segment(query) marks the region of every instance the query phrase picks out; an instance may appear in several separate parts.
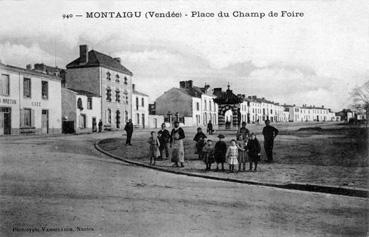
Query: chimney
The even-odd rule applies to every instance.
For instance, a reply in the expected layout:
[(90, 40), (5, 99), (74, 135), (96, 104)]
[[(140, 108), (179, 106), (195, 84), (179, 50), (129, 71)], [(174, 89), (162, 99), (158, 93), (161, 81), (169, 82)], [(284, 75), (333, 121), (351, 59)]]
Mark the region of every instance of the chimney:
[(80, 48), (80, 64), (86, 64), (88, 61), (88, 46), (86, 45), (81, 45), (79, 46)]
[(187, 80), (189, 81), (185, 81), (185, 88), (188, 89), (192, 88), (193, 82), (192, 80)]
[(184, 81), (180, 81), (180, 88), (185, 88), (186, 84), (186, 82)]
[(119, 63), (121, 63), (121, 58), (120, 57), (117, 57), (113, 59), (115, 60)]
[(27, 70), (31, 70), (32, 68), (31, 64), (27, 64), (26, 67)]
[(39, 71), (45, 73), (46, 73), (46, 65), (42, 63), (37, 63), (39, 64), (34, 64), (34, 70)]
[(134, 92), (135, 90), (135, 84), (132, 84), (132, 88)]

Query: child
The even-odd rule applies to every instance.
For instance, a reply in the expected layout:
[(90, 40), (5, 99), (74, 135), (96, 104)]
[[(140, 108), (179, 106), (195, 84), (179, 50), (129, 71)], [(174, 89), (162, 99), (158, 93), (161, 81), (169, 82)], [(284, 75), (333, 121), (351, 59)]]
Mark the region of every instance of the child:
[(224, 164), (226, 155), (227, 147), (226, 143), (222, 140), (225, 138), (224, 135), (220, 134), (218, 135), (219, 141), (215, 144), (214, 153), (214, 157), (217, 164), (216, 172), (217, 171), (219, 170), (219, 163), (221, 164), (222, 170), (223, 172), (224, 170)]
[(200, 159), (204, 158), (202, 156), (202, 149), (205, 145), (205, 139), (207, 138), (205, 134), (202, 132), (202, 128), (200, 127), (198, 128), (197, 129), (197, 133), (194, 138), (193, 140), (196, 141), (196, 149), (195, 154), (198, 154), (198, 158)]
[(159, 138), (158, 140), (157, 135), (155, 131), (152, 131), (151, 133), (151, 137), (150, 137), (148, 142), (150, 145), (150, 153), (149, 151), (150, 159), (150, 166), (151, 164), (155, 165), (156, 158), (157, 159), (160, 155), (159, 147), (160, 145)]
[(212, 145), (212, 140), (208, 139), (205, 146), (203, 148), (202, 152), (204, 161), (206, 165), (206, 171), (211, 170), (211, 165), (214, 161), (214, 147)]
[(227, 160), (229, 164), (229, 168), (231, 172), (234, 172), (234, 166), (238, 164), (238, 148), (236, 144), (236, 140), (232, 139), (231, 141), (231, 145), (228, 148), (226, 154)]
[(238, 137), (237, 145), (238, 149), (238, 160), (239, 166), (238, 171), (241, 171), (241, 167), (243, 164), (243, 171), (245, 171), (246, 163), (246, 151), (245, 149), (247, 145), (248, 137), (249, 136), (245, 136), (245, 138), (241, 135), (239, 136)]
[(259, 141), (257, 139), (255, 134), (251, 132), (251, 136), (249, 140), (248, 139), (247, 147), (249, 158), (250, 166), (249, 170), (252, 171), (253, 163), (255, 164), (254, 169), (254, 171), (256, 171), (258, 162), (260, 159), (260, 152), (261, 150)]

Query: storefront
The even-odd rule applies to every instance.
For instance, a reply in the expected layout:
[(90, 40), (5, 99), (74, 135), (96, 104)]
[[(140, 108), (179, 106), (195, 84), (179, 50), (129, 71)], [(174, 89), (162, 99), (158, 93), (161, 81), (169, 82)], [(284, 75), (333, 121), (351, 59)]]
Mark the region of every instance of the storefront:
[(0, 74), (1, 78), (0, 83), (0, 135), (36, 134), (54, 134), (61, 133), (61, 78), (30, 69), (25, 69), (8, 65), (0, 64)]

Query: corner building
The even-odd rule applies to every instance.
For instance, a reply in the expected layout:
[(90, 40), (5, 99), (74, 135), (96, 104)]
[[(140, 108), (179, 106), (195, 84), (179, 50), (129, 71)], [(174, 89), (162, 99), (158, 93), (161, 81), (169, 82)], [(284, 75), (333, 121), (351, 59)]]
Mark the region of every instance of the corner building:
[(66, 88), (86, 91), (101, 96), (101, 116), (104, 127), (104, 129), (111, 130), (123, 129), (128, 119), (132, 118), (132, 72), (130, 71), (121, 64), (120, 58), (112, 58), (112, 57), (94, 50), (89, 51), (87, 45), (80, 45), (79, 57), (66, 66)]
[(32, 70), (29, 66), (27, 69), (3, 64), (0, 63), (0, 135), (37, 134), (61, 134), (61, 78), (38, 71)]

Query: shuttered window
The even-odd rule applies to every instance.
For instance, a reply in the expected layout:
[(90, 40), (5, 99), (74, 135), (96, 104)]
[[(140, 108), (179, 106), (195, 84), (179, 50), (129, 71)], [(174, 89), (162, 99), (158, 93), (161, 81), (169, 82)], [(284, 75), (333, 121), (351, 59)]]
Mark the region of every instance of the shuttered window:
[(29, 78), (24, 78), (23, 83), (23, 93), (24, 97), (30, 98), (31, 96), (31, 79)]
[(34, 110), (26, 108), (25, 109), (21, 109), (20, 114), (20, 121), (21, 127), (34, 127), (35, 119), (35, 115)]
[(5, 96), (9, 96), (9, 75), (2, 74), (1, 76), (0, 83), (0, 95)]
[(48, 99), (48, 82), (46, 81), (42, 81), (42, 99)]

